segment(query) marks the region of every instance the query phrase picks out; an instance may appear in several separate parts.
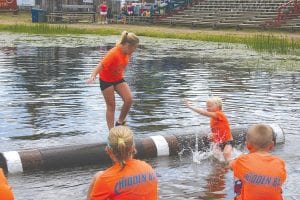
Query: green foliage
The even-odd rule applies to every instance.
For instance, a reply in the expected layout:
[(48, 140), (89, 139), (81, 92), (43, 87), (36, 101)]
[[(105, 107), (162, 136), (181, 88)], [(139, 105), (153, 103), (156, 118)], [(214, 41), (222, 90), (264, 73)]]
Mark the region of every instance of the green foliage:
[(297, 50), (299, 54), (300, 45), (300, 41), (296, 41), (296, 40), (281, 36), (282, 37), (278, 37), (270, 34), (271, 35), (256, 35), (252, 37), (247, 37), (245, 41), (245, 44), (249, 47), (254, 49), (258, 51), (267, 51), (271, 53), (275, 52), (278, 53), (284, 54), (293, 53), (293, 52), (297, 54)]
[[(195, 40), (212, 42), (223, 43), (236, 43), (245, 44), (249, 48), (255, 49), (256, 51), (275, 53), (286, 54), (290, 53), (295, 54), (300, 54), (300, 40), (296, 40), (281, 36), (282, 37), (275, 36), (271, 34), (266, 35), (262, 33), (261, 34), (244, 36), (240, 35), (226, 34), (207, 34), (198, 32), (192, 33), (178, 33), (175, 31), (171, 33), (169, 32), (143, 30), (141, 26), (141, 28), (134, 28), (130, 30), (140, 36), (164, 38), (184, 39), (189, 40)], [(34, 24), (16, 24), (14, 25), (0, 25), (0, 31), (4, 31), (20, 33), (43, 34), (85, 34), (108, 35), (118, 35), (122, 32), (116, 28), (80, 28), (72, 27), (65, 25)]]
[(5, 25), (0, 25), (0, 31), (5, 31), (19, 33), (40, 34), (45, 34), (49, 35), (54, 34), (77, 34), (75, 35), (82, 34), (92, 34), (107, 35), (120, 34), (120, 32), (115, 30), (109, 29), (87, 29), (71, 27), (64, 25), (51, 25), (39, 23), (40, 24), (29, 24), (31, 25), (25, 24)]
[(214, 34), (216, 35), (211, 35), (200, 33), (192, 33), (186, 34), (155, 32), (143, 32), (137, 31), (137, 34), (141, 36), (155, 37), (166, 38), (172, 38), (192, 40), (206, 41), (210, 42), (227, 43), (236, 43), (245, 44), (249, 48), (259, 51), (264, 52), (275, 53), (286, 54), (290, 53), (299, 54), (300, 46), (300, 41), (298, 40), (290, 39), (286, 37), (280, 37), (269, 34), (270, 35), (263, 34), (259, 34), (252, 36), (247, 36), (227, 35), (225, 34), (221, 35)]

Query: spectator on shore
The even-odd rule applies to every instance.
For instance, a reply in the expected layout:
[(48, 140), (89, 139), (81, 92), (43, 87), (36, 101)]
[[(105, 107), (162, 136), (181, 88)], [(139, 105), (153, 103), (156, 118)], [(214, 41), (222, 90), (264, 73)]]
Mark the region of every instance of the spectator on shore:
[(110, 7), (108, 7), (107, 14), (107, 21), (108, 23), (112, 23), (113, 19), (113, 17), (112, 8)]
[(129, 2), (127, 6), (127, 12), (129, 16), (133, 15), (134, 8), (131, 2)]
[(140, 14), (141, 4), (139, 3), (135, 3), (131, 5), (133, 5), (133, 7), (134, 15), (137, 16), (141, 15)]
[(146, 17), (150, 17), (151, 15), (151, 13), (149, 9), (145, 10), (142, 14), (142, 16)]
[(145, 12), (145, 16), (148, 17), (152, 16), (151, 15), (151, 13), (149, 9), (148, 8)]
[(101, 24), (107, 24), (107, 12), (108, 8), (105, 1), (103, 1), (99, 6), (99, 11), (100, 21), (99, 19), (100, 23)]
[(126, 18), (128, 15), (127, 5), (128, 4), (124, 3), (121, 9), (121, 12), (120, 17), (124, 25), (125, 23), (126, 25)]

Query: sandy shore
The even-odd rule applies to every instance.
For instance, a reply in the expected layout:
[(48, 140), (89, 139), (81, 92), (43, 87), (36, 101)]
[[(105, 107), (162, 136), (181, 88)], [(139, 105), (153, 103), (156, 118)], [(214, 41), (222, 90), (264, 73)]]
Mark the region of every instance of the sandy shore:
[[(293, 39), (300, 40), (300, 33), (295, 33), (276, 31), (265, 31), (250, 29), (238, 31), (231, 29), (212, 30), (211, 28), (201, 28), (194, 29), (187, 27), (172, 27), (168, 26), (148, 25), (136, 25), (112, 24), (104, 25), (95, 23), (89, 24), (79, 23), (81, 24), (62, 24), (64, 25), (72, 27), (80, 28), (93, 29), (108, 28), (122, 31), (125, 30), (132, 32), (136, 32), (137, 30), (150, 31), (154, 31), (168, 33), (186, 33), (184, 34), (193, 33), (197, 33), (215, 35), (230, 35), (245, 36), (261, 34), (267, 34), (265, 35), (271, 34), (275, 36), (286, 36)], [(32, 24), (31, 19), (31, 12), (23, 12), (16, 15), (9, 13), (0, 13), (0, 24), (14, 24), (19, 23), (24, 24)]]

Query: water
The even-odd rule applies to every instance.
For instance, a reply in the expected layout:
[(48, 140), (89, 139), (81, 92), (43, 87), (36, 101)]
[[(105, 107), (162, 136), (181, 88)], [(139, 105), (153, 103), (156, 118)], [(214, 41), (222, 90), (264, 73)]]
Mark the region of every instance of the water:
[[(208, 96), (213, 95), (219, 96), (224, 100), (225, 112), (232, 125), (258, 123), (277, 123), (284, 129), (286, 136), (286, 143), (277, 147), (273, 153), (285, 159), (287, 166), (288, 178), (284, 188), (284, 199), (300, 199), (300, 167), (300, 155), (298, 147), (300, 140), (299, 130), (300, 104), (300, 61), (299, 57), (289, 55), (263, 54), (247, 49), (241, 45), (220, 44), (214, 43), (167, 39), (141, 38), (142, 44), (131, 60), (126, 75), (126, 79), (132, 90), (135, 101), (127, 120), (137, 136), (155, 135), (167, 132), (177, 132), (183, 128), (196, 130), (209, 125), (209, 120), (192, 112), (183, 105), (181, 98), (188, 98), (203, 107)], [(88, 87), (85, 82), (98, 61), (116, 41), (118, 37), (76, 36), (66, 36), (50, 37), (0, 33), (0, 103), (1, 107), (0, 124), (0, 151), (17, 150), (44, 147), (86, 143), (106, 140), (107, 133), (104, 101), (100, 93), (98, 82)], [(193, 162), (193, 155), (185, 156), (149, 159), (159, 176), (159, 199), (229, 199), (233, 197), (232, 173), (224, 168), (222, 164), (209, 156), (205, 159), (200, 158), (200, 163)], [(45, 172), (38, 172), (9, 175), (8, 180), (14, 190), (16, 199), (34, 200), (61, 199), (84, 199), (92, 175), (105, 166), (89, 166), (84, 167)], [(118, 97), (117, 102), (118, 110), (121, 102)]]

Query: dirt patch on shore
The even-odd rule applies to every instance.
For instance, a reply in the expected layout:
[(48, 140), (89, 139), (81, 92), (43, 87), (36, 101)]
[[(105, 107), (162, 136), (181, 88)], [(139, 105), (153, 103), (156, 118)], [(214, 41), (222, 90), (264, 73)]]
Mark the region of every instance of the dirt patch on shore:
[[(213, 30), (209, 28), (195, 28), (195, 29), (187, 27), (169, 26), (147, 25), (138, 25), (116, 24), (108, 24), (104, 25), (95, 23), (91, 24), (85, 24), (81, 23), (79, 24), (62, 24), (67, 26), (72, 27), (87, 29), (95, 29), (108, 28), (117, 30), (121, 31), (126, 30), (132, 32), (136, 32), (139, 30), (147, 31), (147, 30), (151, 31), (169, 33), (182, 33), (186, 34), (193, 33), (197, 33), (215, 35), (228, 35), (247, 36), (252, 35), (263, 34), (267, 35), (271, 34), (275, 36), (292, 38), (296, 40), (300, 40), (300, 33), (294, 33), (279, 31), (264, 31), (252, 29), (243, 30), (237, 31), (233, 29), (229, 29)], [(0, 13), (0, 24), (15, 24), (19, 23), (24, 24), (31, 24), (31, 12), (30, 11), (26, 12), (21, 12), (15, 16), (13, 13)]]

